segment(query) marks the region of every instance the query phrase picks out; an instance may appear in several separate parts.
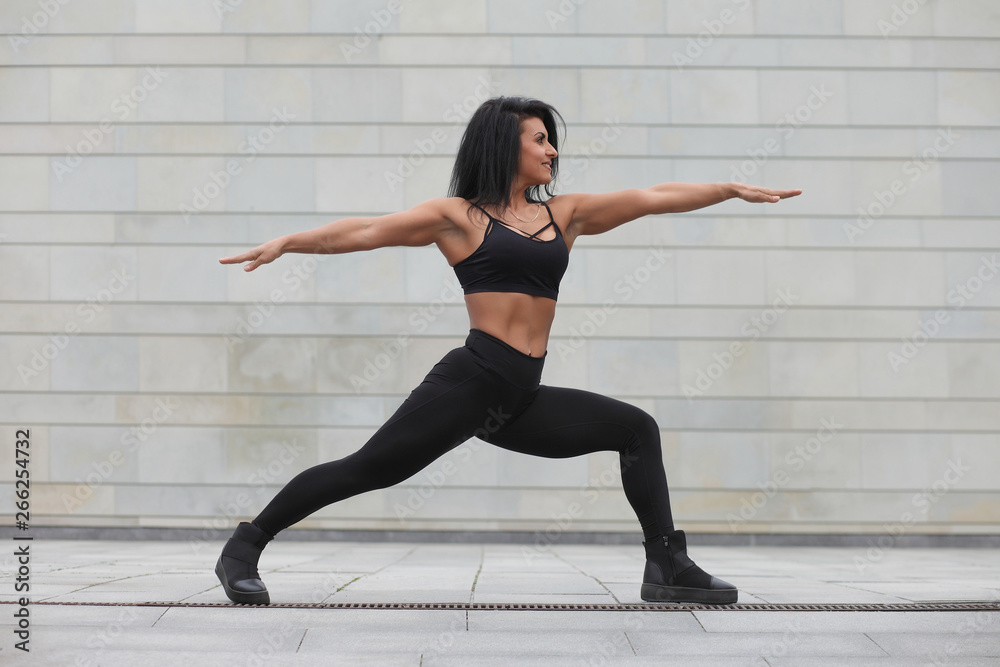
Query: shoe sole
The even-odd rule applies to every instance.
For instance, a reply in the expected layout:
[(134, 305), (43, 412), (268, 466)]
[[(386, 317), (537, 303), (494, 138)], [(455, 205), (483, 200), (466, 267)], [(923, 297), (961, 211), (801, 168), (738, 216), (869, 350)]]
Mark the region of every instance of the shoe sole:
[(643, 584), (640, 593), (642, 600), (649, 602), (686, 602), (710, 604), (731, 604), (736, 602), (738, 598), (738, 589), (720, 589), (716, 590), (668, 586), (653, 584)]
[(235, 591), (229, 586), (222, 563), (221, 555), (214, 570), (221, 583), (229, 599), (234, 602), (240, 604), (265, 605), (269, 605), (269, 594), (267, 590), (251, 593), (247, 592)]

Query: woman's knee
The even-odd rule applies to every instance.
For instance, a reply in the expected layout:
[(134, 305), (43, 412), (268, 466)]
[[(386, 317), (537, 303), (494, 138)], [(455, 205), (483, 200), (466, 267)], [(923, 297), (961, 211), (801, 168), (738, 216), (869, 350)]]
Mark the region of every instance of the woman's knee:
[(653, 416), (638, 407), (634, 407), (630, 412), (628, 425), (633, 434), (626, 450), (632, 450), (638, 447), (659, 452), (660, 448), (660, 440), (659, 425)]

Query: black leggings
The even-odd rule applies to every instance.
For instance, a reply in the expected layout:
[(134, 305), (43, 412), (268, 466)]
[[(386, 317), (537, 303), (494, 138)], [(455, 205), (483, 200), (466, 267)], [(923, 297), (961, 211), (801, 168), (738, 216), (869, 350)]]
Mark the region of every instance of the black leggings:
[(482, 330), (471, 329), (464, 346), (451, 350), (432, 369), (384, 425), (358, 451), (339, 460), (316, 465), (293, 477), (252, 522), (272, 536), (328, 505), (367, 491), (399, 484), (473, 436), (505, 449), (546, 458), (568, 458), (603, 450), (619, 451), (624, 493), (637, 516), (646, 540), (673, 530), (666, 478), (662, 461), (658, 426), (653, 417), (634, 405), (588, 391), (539, 385), (545, 356), (532, 358)]

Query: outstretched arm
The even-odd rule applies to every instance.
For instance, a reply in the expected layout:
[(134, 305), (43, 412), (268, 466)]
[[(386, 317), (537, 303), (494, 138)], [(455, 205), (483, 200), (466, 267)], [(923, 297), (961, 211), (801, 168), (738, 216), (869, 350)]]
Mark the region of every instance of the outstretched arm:
[(569, 228), (576, 235), (597, 234), (605, 232), (627, 222), (646, 215), (685, 212), (695, 210), (716, 204), (731, 198), (738, 198), (755, 203), (774, 202), (801, 194), (801, 190), (778, 190), (738, 183), (693, 183), (667, 182), (643, 189), (632, 189), (603, 194), (575, 193), (563, 196), (572, 199), (574, 205)]
[(405, 211), (374, 217), (360, 217), (339, 219), (320, 227), (283, 236), (263, 244), (245, 253), (219, 259), (222, 264), (249, 262), (243, 269), (249, 271), (275, 260), (283, 254), (291, 252), (318, 254), (330, 254), (354, 252), (392, 246), (424, 246), (436, 242), (441, 235), (452, 228), (451, 218), (448, 214), (447, 199), (438, 198), (426, 201)]

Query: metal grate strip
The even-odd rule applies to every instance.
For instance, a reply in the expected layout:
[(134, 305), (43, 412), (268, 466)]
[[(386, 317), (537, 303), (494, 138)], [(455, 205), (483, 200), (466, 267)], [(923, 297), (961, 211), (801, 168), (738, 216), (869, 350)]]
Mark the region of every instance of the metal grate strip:
[[(681, 603), (643, 604), (532, 604), (498, 603), (274, 603), (264, 606), (239, 605), (227, 602), (192, 602), (170, 601), (125, 602), (48, 601), (33, 601), (30, 605), (73, 606), (221, 608), (340, 609), (422, 610), (505, 611), (615, 611), (620, 612), (649, 611), (663, 612), (674, 611), (806, 611), (829, 612), (877, 612), (900, 611), (906, 612), (989, 611), (1000, 612), (1000, 602), (966, 601), (948, 601), (874, 604), (818, 603), (768, 604), (742, 604), (720, 605)], [(0, 601), (0, 604), (16, 604), (16, 601)]]

